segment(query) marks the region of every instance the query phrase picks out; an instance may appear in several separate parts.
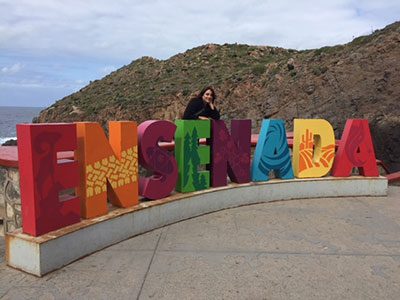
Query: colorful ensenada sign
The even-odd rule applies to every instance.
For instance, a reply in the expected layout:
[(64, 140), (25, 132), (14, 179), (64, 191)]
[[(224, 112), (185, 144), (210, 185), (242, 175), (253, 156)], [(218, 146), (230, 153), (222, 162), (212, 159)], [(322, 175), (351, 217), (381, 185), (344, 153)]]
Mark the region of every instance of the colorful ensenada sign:
[[(349, 177), (354, 167), (358, 168), (361, 176), (379, 177), (372, 140), (367, 120), (347, 120), (340, 142), (335, 146), (334, 130), (328, 121), (320, 119), (295, 119), (293, 131), (293, 150), (291, 154), (287, 139), (284, 121), (265, 119), (262, 124), (254, 155), (251, 161), (251, 120), (232, 120), (229, 131), (224, 121), (204, 120), (177, 120), (173, 122), (161, 120), (146, 121), (138, 125), (131, 121), (109, 121), (109, 139), (98, 123), (86, 122), (54, 124), (17, 124), (20, 183), (23, 223), (23, 232), (29, 235), (38, 236), (84, 220), (108, 214), (108, 200), (116, 207), (128, 208), (139, 204), (139, 196), (152, 200), (165, 198), (175, 191), (185, 193), (227, 185), (227, 176), (234, 183), (247, 183), (251, 181), (267, 181), (272, 170), (280, 180), (299, 178), (316, 178), (325, 176), (329, 173), (334, 177)], [(57, 152), (75, 151), (75, 160), (57, 160)], [(173, 142), (174, 154), (159, 146), (159, 142)], [(154, 174), (148, 177), (139, 177), (139, 165)], [(73, 188), (77, 192), (73, 195), (62, 192)], [(199, 139), (208, 139), (205, 145), (199, 144)]]

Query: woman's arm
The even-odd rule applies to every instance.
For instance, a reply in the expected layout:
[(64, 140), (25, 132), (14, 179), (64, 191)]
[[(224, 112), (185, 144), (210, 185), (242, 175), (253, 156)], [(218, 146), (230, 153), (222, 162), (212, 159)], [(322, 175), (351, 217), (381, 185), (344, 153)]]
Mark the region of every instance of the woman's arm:
[(209, 115), (211, 119), (218, 120), (220, 119), (220, 113), (219, 111), (215, 106), (214, 109), (210, 109)]

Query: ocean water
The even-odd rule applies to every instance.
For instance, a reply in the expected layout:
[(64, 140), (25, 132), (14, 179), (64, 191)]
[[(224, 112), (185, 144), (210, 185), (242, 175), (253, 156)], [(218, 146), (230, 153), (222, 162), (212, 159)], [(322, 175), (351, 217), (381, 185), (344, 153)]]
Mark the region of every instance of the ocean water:
[(40, 111), (44, 109), (43, 107), (10, 107), (0, 106), (0, 145), (6, 141), (10, 139), (16, 139), (16, 124), (23, 123), (31, 123), (32, 119), (38, 115)]

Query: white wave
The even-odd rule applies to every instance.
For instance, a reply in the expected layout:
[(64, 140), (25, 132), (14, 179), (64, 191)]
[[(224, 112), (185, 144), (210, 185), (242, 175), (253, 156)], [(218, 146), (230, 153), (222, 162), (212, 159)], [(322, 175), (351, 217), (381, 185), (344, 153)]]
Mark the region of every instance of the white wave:
[(14, 137), (0, 137), (0, 146), (7, 141), (11, 139), (15, 139), (14, 140), (18, 138)]

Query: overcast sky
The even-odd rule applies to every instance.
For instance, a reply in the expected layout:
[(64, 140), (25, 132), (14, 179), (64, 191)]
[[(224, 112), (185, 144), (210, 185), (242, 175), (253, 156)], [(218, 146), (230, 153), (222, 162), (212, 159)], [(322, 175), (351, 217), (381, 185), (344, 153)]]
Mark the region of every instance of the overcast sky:
[(298, 49), (306, 49), (345, 43), (360, 35), (368, 34), (398, 20), (400, 15), (400, 0), (375, 0), (371, 1), (333, 0), (328, 1), (314, 0), (307, 1), (269, 0), (259, 1), (211, 0), (201, 1), (179, 0), (67, 0), (0, 0), (0, 106), (47, 106), (88, 84), (92, 80), (98, 79), (142, 56), (152, 56), (159, 59), (164, 59), (188, 49), (208, 43), (235, 43), (275, 46)]

